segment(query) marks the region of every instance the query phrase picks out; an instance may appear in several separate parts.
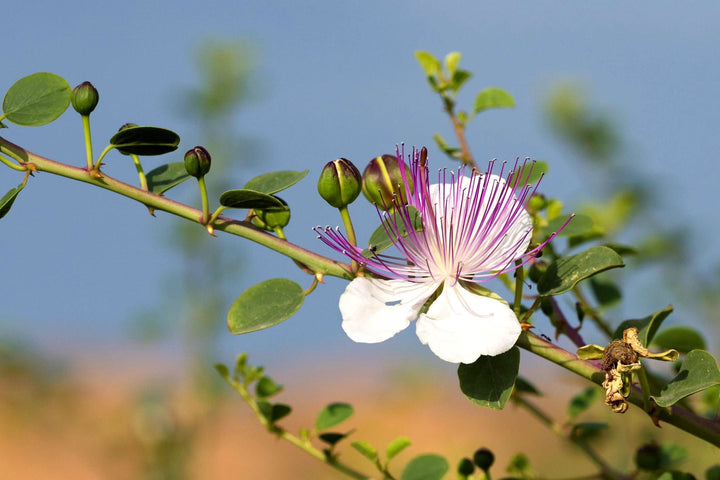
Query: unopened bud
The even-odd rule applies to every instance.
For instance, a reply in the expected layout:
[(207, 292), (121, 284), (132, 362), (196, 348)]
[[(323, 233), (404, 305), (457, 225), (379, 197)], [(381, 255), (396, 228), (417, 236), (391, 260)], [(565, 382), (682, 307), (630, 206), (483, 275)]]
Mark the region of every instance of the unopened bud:
[(656, 470), (662, 466), (662, 454), (660, 446), (654, 443), (648, 443), (638, 448), (635, 457), (635, 462), (638, 468), (644, 470), (649, 470), (651, 471)]
[(99, 94), (96, 88), (91, 83), (86, 81), (75, 87), (72, 92), (71, 101), (73, 108), (81, 115), (86, 116), (90, 114), (96, 107), (99, 101)]
[[(368, 200), (383, 209), (388, 210), (392, 208), (394, 195), (401, 198), (397, 200), (403, 204), (407, 203), (407, 192), (405, 192), (405, 184), (399, 167), (399, 163), (397, 157), (386, 154), (371, 160), (365, 169), (362, 178), (363, 179), (362, 188), (363, 193)], [(410, 169), (405, 164), (406, 176), (410, 190), (412, 187), (412, 182), (410, 176)]]
[(473, 458), (474, 463), (483, 471), (487, 472), (494, 462), (495, 458), (493, 453), (488, 449), (483, 447), (479, 449), (474, 453)]
[(362, 181), (359, 170), (348, 160), (344, 158), (340, 158), (326, 164), (321, 173), (317, 187), (318, 191), (322, 198), (335, 208), (344, 208), (355, 200), (360, 193)]
[(282, 228), (288, 225), (290, 218), (290, 210), (285, 201), (277, 197), (276, 198), (282, 202), (285, 208), (276, 208), (265, 210), (254, 209), (255, 216), (252, 219), (252, 223), (258, 227), (270, 231), (274, 231), (275, 228)]
[(458, 474), (464, 477), (468, 477), (474, 473), (475, 467), (472, 461), (468, 458), (462, 458), (459, 463), (457, 469)]
[(198, 178), (202, 178), (209, 172), (211, 164), (211, 159), (210, 155), (204, 147), (200, 146), (197, 146), (187, 151), (184, 157), (184, 163), (186, 171), (192, 176)]

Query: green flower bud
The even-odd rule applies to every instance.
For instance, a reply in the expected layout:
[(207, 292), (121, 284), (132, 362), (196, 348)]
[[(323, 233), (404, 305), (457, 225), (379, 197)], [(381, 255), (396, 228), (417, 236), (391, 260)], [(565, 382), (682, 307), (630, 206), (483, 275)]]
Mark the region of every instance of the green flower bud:
[(464, 477), (468, 477), (474, 473), (475, 467), (472, 461), (468, 458), (462, 458), (459, 463), (457, 469), (458, 474)]
[(474, 453), (473, 458), (474, 463), (483, 471), (487, 472), (493, 464), (495, 458), (493, 453), (487, 448), (484, 447), (479, 449)]
[(635, 462), (638, 468), (644, 470), (656, 470), (662, 466), (662, 454), (660, 446), (654, 443), (648, 443), (638, 448), (635, 457)]
[(197, 146), (185, 152), (184, 161), (186, 171), (192, 176), (198, 178), (202, 178), (209, 172), (211, 164), (211, 159), (210, 155), (204, 147), (200, 146)]
[(536, 213), (542, 210), (547, 204), (545, 197), (541, 194), (536, 193), (536, 194), (532, 196), (529, 200), (527, 204), (527, 209), (530, 214)]
[(359, 196), (362, 181), (359, 170), (348, 160), (344, 158), (340, 158), (325, 165), (318, 181), (317, 189), (322, 198), (335, 208), (344, 208), (355, 200)]
[[(405, 191), (403, 179), (401, 174), (397, 157), (386, 154), (371, 160), (365, 169), (363, 175), (362, 191), (366, 198), (372, 203), (383, 209), (388, 210), (392, 208), (392, 204), (393, 194), (400, 195), (403, 203), (407, 203), (407, 194)], [(412, 189), (409, 166), (405, 165), (406, 173), (410, 188)]]
[(86, 81), (75, 87), (72, 92), (71, 101), (73, 108), (81, 115), (86, 116), (90, 114), (96, 107), (99, 101), (99, 94), (95, 87), (91, 83)]
[(277, 208), (262, 210), (254, 209), (255, 216), (252, 219), (252, 223), (258, 227), (270, 231), (274, 231), (275, 228), (279, 227), (281, 228), (287, 226), (290, 220), (290, 210), (285, 201), (277, 197), (285, 206), (285, 209)]

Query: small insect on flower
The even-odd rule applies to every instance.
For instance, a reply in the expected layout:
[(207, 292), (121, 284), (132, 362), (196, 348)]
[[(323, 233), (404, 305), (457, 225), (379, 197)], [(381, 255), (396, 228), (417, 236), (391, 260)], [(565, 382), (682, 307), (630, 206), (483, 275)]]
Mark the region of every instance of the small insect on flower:
[[(416, 332), (421, 342), (428, 345), (437, 356), (449, 362), (473, 363), (480, 355), (497, 355), (511, 349), (521, 332), (521, 324), (505, 302), (478, 293), (474, 286), (520, 267), (533, 258), (557, 233), (553, 233), (546, 242), (528, 251), (533, 227), (525, 206), (537, 189), (527, 182), (533, 167), (531, 161), (519, 162), (508, 172), (503, 162), (498, 175), (493, 173), (495, 161), (490, 162), (487, 171), (480, 173), (474, 170), (467, 175), (464, 165), (456, 170), (439, 169), (438, 183), (429, 183), (426, 148), (409, 155), (409, 169), (402, 161), (398, 162), (407, 202), (396, 194), (378, 211), (388, 236), (401, 255), (392, 257), (373, 249), (368, 252), (351, 244), (338, 229), (315, 227), (320, 239), (335, 250), (349, 257), (375, 276), (359, 276), (350, 283), (340, 298), (339, 305), (343, 320), (342, 327), (349, 337), (356, 342), (373, 343), (384, 341), (404, 329), (417, 317)], [(404, 147), (396, 152), (399, 159), (404, 158)], [(422, 314), (421, 309), (431, 297), (432, 302)], [(423, 227), (417, 228), (417, 214)]]

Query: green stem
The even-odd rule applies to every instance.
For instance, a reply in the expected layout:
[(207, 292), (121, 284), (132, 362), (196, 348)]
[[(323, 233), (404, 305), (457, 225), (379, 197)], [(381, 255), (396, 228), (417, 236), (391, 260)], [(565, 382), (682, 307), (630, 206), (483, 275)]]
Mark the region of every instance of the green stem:
[(220, 205), (216, 210), (209, 219), (208, 224), (212, 225), (217, 219), (223, 211), (227, 209), (227, 207)]
[[(110, 145), (106, 146), (99, 156), (93, 168), (91, 161), (90, 164), (89, 169), (92, 169), (99, 170), (102, 160), (107, 154), (107, 153), (111, 151), (114, 147), (111, 143)], [(0, 140), (2, 140), (6, 142), (5, 140), (0, 138)]]
[(462, 152), (461, 160), (476, 169), (477, 167), (470, 151), (468, 143), (465, 136), (464, 127), (457, 118), (454, 111), (455, 109), (455, 104), (454, 99), (446, 95), (442, 95), (442, 98), (445, 111), (449, 117)]
[(140, 185), (143, 190), (147, 191), (148, 189), (147, 179), (143, 168), (138, 155), (134, 154), (130, 154), (134, 164), (139, 177)]
[[(0, 152), (24, 162), (32, 162), (39, 171), (54, 174), (100, 187), (130, 198), (156, 210), (164, 211), (194, 222), (199, 223), (202, 214), (199, 210), (159, 195), (154, 194), (107, 176), (97, 178), (89, 173), (85, 168), (79, 168), (57, 162), (32, 153), (0, 137)], [(247, 222), (219, 216), (213, 228), (250, 240), (307, 265), (312, 271), (345, 279), (353, 279), (350, 266), (317, 254), (262, 230)]]
[[(357, 246), (357, 243), (354, 229), (347, 206), (346, 206), (339, 209), (343, 222), (347, 235), (348, 240), (352, 246)], [(358, 271), (358, 265), (355, 260), (351, 260), (351, 267), (353, 271)]]
[(517, 260), (516, 263), (518, 266), (515, 271), (514, 299), (513, 309), (515, 314), (518, 319), (520, 318), (521, 309), (522, 297), (524, 282), (524, 271), (521, 260)]
[(0, 154), (0, 162), (1, 162), (11, 168), (18, 171), (23, 171), (27, 170), (27, 168), (23, 166), (17, 164), (8, 159), (4, 156)]
[(198, 183), (200, 191), (201, 196), (202, 208), (202, 216), (201, 223), (207, 225), (209, 220), (209, 203), (206, 184), (203, 175), (203, 177), (198, 178)]
[(90, 170), (93, 168), (93, 157), (91, 135), (90, 128), (89, 115), (82, 115), (81, 117), (82, 119), (83, 131), (87, 162), (87, 169)]
[(589, 302), (579, 287), (575, 286), (572, 291), (575, 295), (580, 303), (581, 303), (586, 314), (591, 318), (598, 328), (606, 334), (608, 338), (612, 338), (614, 332), (610, 328), (593, 307), (591, 307)]
[[(605, 375), (597, 362), (580, 360), (577, 356), (547, 341), (528, 331), (521, 333), (517, 345), (566, 369), (599, 385), (603, 382)], [(708, 442), (720, 448), (720, 422), (714, 422), (710, 420), (696, 415), (677, 405), (671, 407), (660, 409), (654, 412), (657, 418)], [(637, 387), (633, 387), (627, 401), (643, 408), (643, 394)]]
[(646, 412), (650, 413), (652, 410), (650, 395), (651, 391), (647, 373), (643, 365), (640, 369), (636, 371), (640, 384), (642, 392), (643, 402), (643, 408)]

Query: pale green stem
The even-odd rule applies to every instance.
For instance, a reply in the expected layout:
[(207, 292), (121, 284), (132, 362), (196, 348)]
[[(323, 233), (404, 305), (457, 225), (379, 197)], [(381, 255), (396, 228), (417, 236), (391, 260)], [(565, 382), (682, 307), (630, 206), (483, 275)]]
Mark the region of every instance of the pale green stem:
[(27, 170), (27, 168), (23, 166), (17, 164), (8, 159), (4, 156), (0, 154), (0, 162), (1, 162), (11, 168), (18, 171), (23, 171)]
[[(107, 176), (96, 178), (84, 168), (79, 168), (57, 162), (32, 153), (0, 137), (0, 151), (22, 162), (32, 162), (38, 171), (50, 173), (86, 183), (109, 190), (137, 201), (153, 209), (167, 212), (194, 222), (199, 223), (202, 214), (199, 210), (159, 195), (154, 194)], [(248, 239), (307, 265), (312, 271), (349, 280), (353, 278), (350, 266), (317, 254), (266, 232), (247, 222), (218, 216), (214, 229)]]
[[(599, 385), (603, 382), (605, 375), (598, 363), (594, 362), (581, 360), (575, 355), (549, 342), (530, 332), (525, 331), (521, 333), (517, 342), (518, 346), (550, 361)], [(696, 415), (676, 405), (667, 408), (663, 408), (653, 412), (656, 417), (720, 448), (720, 423)], [(643, 394), (637, 387), (633, 387), (627, 401), (643, 408)]]
[(103, 159), (107, 154), (109, 152), (114, 148), (114, 145), (110, 144), (111, 145), (106, 146), (104, 150), (102, 151), (97, 160), (95, 163), (94, 167), (92, 167), (92, 161), (91, 164), (90, 169), (95, 168), (93, 169), (99, 170), (101, 163)]
[(650, 396), (651, 391), (650, 386), (648, 379), (647, 373), (643, 365), (640, 369), (636, 371), (641, 387), (643, 398), (643, 407), (646, 412), (651, 412), (652, 408)]
[(284, 233), (284, 232), (283, 228), (278, 226), (273, 229), (274, 233), (280, 238), (284, 240), (287, 240), (286, 236)]
[(203, 175), (203, 177), (198, 178), (198, 183), (201, 195), (202, 209), (202, 218), (201, 223), (207, 226), (209, 219), (209, 201), (208, 197), (206, 184)]
[(516, 263), (518, 266), (515, 271), (514, 299), (513, 309), (515, 314), (518, 319), (520, 318), (521, 309), (522, 295), (524, 283), (524, 271), (521, 260), (517, 260)]
[[(343, 222), (347, 235), (349, 243), (354, 246), (357, 246), (357, 243), (354, 229), (347, 206), (346, 206), (339, 209)], [(351, 260), (351, 267), (353, 271), (358, 271), (358, 265), (355, 260)]]
[(227, 209), (227, 207), (223, 206), (219, 206), (209, 219), (208, 224), (212, 225), (217, 219), (223, 211)]
[(87, 168), (89, 172), (93, 167), (93, 157), (91, 135), (89, 117), (89, 115), (81, 115), (82, 120), (83, 130), (86, 153), (87, 163)]
[(147, 191), (148, 189), (147, 179), (143, 168), (138, 155), (134, 154), (130, 154), (131, 157), (134, 163), (137, 172), (139, 177), (140, 185), (143, 190)]
[(608, 338), (612, 338), (614, 332), (610, 328), (600, 316), (594, 308), (592, 307), (580, 288), (577, 286), (572, 289), (572, 291), (575, 295), (582, 305), (585, 312), (591, 318), (598, 328), (606, 334)]

